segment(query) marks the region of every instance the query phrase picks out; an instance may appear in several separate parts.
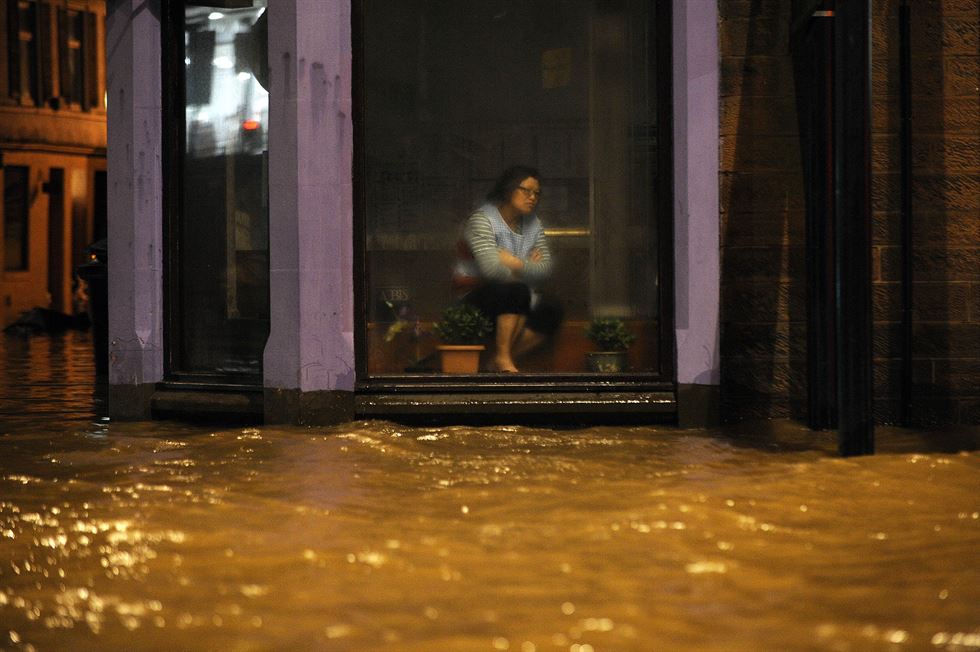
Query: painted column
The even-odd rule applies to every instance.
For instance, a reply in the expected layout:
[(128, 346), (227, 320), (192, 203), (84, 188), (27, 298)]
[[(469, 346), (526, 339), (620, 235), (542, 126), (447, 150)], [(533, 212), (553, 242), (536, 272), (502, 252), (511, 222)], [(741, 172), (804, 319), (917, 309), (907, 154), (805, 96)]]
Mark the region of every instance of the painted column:
[(108, 207), (109, 359), (109, 414), (114, 418), (143, 418), (149, 415), (149, 401), (155, 383), (163, 378), (162, 303), (162, 256), (161, 91), (160, 0), (113, 0), (108, 3), (107, 28)]
[(717, 26), (717, 3), (709, 0), (674, 0), (673, 4), (675, 208), (675, 294), (679, 423), (683, 426), (702, 426), (717, 421), (719, 408), (720, 358), (719, 315), (720, 292), (719, 189), (719, 56)]
[(350, 0), (269, 0), (270, 127), (269, 146), (271, 333), (263, 356), (266, 422), (320, 423), (342, 421), (353, 417), (354, 363), (353, 324), (353, 237)]

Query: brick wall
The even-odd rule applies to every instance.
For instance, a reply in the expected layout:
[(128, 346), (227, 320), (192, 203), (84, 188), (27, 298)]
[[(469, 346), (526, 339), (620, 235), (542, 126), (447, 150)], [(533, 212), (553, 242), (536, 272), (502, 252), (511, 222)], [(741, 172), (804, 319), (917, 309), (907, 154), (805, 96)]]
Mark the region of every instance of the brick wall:
[[(721, 68), (721, 117), (722, 337), (724, 414), (729, 418), (805, 416), (806, 339), (803, 187), (788, 36), (790, 3), (771, 0), (719, 0)], [(914, 418), (921, 423), (980, 423), (980, 104), (980, 51), (978, 41), (980, 12), (976, 0), (912, 1), (914, 173)], [(873, 73), (874, 281), (876, 411), (880, 422), (897, 421), (901, 388), (901, 283), (898, 62), (898, 0), (875, 0)]]

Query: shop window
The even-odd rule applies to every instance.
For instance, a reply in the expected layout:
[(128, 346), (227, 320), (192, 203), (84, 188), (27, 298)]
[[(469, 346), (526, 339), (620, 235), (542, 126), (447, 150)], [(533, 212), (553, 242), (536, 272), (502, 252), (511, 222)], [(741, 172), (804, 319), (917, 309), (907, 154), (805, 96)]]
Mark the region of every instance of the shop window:
[[(363, 253), (361, 349), (366, 355), (361, 377), (438, 374), (436, 322), (446, 307), (461, 302), (476, 303), (500, 329), (500, 311), (470, 293), (500, 280), (529, 286), (531, 302), (553, 307), (540, 329), (545, 342), (521, 355), (511, 349), (515, 369), (524, 374), (591, 374), (584, 353), (597, 348), (585, 335), (593, 318), (618, 318), (632, 337), (625, 374), (664, 373), (663, 227), (670, 210), (668, 100), (669, 81), (659, 39), (670, 30), (662, 3), (633, 0), (563, 0), (424, 2), (362, 1), (358, 9), (361, 28), (359, 167), (361, 248)], [(503, 194), (487, 198), (504, 171), (515, 165), (536, 170), (537, 178), (521, 177)], [(485, 338), (483, 371), (502, 371), (499, 331)], [(521, 247), (504, 241), (516, 233), (515, 243), (531, 232), (536, 240), (516, 254), (522, 264), (509, 263), (495, 248)], [(491, 263), (472, 249), (490, 242)], [(507, 268), (501, 273), (491, 272), (493, 255)], [(519, 291), (517, 315), (527, 310)], [(545, 267), (538, 265), (542, 253), (551, 260)]]
[(168, 189), (168, 253), (169, 284), (168, 311), (168, 360), (170, 376), (208, 374), (260, 382), (262, 353), (269, 327), (267, 151), (268, 110), (265, 0), (235, 1), (169, 3), (168, 30), (164, 43), (171, 43), (168, 78), (169, 132)]
[(4, 270), (9, 271), (24, 271), (28, 270), (29, 234), (29, 168), (22, 166), (4, 166), (2, 172), (4, 183), (3, 233), (4, 237)]

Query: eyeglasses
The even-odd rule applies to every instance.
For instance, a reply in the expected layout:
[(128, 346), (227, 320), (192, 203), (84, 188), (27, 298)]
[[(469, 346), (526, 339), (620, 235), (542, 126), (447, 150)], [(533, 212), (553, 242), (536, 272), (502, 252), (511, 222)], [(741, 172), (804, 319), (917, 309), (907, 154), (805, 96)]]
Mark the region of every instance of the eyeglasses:
[(517, 189), (523, 192), (525, 196), (532, 198), (541, 197), (541, 190), (536, 190), (528, 188), (522, 186), (518, 186)]

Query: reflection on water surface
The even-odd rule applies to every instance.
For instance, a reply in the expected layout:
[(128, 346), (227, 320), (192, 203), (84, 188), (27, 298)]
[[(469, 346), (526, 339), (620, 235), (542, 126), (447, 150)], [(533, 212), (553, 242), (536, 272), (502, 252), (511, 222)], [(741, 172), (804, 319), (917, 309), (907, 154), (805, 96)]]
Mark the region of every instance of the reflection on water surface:
[(788, 423), (714, 432), (689, 432), (649, 427), (555, 430), (509, 427), (410, 428), (384, 422), (361, 422), (333, 428), (211, 428), (170, 423), (107, 424), (94, 416), (86, 336), (61, 339), (1, 340), (0, 360), (0, 649), (441, 650), (975, 650), (980, 649), (980, 454), (968, 451), (974, 432), (932, 436), (889, 428), (879, 435), (884, 454), (846, 461), (833, 456), (834, 440)]

